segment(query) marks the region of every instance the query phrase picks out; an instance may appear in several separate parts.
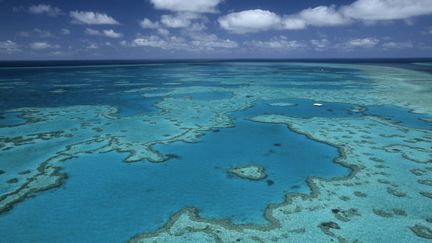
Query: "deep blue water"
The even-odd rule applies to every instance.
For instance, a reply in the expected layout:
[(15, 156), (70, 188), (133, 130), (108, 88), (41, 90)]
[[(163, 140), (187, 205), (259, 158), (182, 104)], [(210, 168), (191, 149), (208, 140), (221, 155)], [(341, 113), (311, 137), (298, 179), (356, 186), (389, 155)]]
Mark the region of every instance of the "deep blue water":
[(17, 125), (25, 123), (25, 120), (19, 117), (20, 113), (18, 112), (6, 112), (4, 113), (0, 113), (0, 127), (3, 126), (8, 126)]

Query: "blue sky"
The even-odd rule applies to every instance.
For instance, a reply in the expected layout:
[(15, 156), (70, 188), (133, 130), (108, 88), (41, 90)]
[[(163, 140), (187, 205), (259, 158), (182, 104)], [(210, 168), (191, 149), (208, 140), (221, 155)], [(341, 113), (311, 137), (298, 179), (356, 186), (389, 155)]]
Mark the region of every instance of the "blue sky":
[(43, 59), (138, 59), (187, 58), (337, 58), (378, 57), (432, 57), (432, 0), (321, 0), (315, 1), (271, 0), (84, 0), (65, 1), (0, 0), (0, 60)]

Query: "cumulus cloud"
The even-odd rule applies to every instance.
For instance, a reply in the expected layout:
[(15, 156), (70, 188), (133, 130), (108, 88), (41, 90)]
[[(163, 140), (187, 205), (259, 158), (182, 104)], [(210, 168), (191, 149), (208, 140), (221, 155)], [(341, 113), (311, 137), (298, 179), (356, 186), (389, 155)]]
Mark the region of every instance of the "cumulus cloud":
[(376, 21), (397, 20), (402, 19), (409, 23), (409, 18), (432, 14), (432, 4), (431, 0), (357, 0), (351, 4), (342, 6), (338, 8), (334, 5), (330, 6), (321, 6), (305, 9), (297, 13), (282, 16), (267, 10), (258, 9), (241, 11), (228, 14), (218, 19), (219, 24), (222, 28), (231, 32), (240, 34), (249, 33), (272, 30), (291, 29), (303, 29), (309, 26), (337, 26), (349, 24), (358, 21), (363, 21), (369, 23)]
[(277, 14), (270, 11), (259, 9), (236, 12), (220, 17), (218, 21), (222, 28), (231, 32), (240, 34), (282, 29), (303, 29), (309, 26), (332, 26), (343, 25), (349, 23), (349, 20), (339, 13), (336, 10), (334, 6), (329, 7), (323, 6), (313, 8), (309, 8), (302, 11), (297, 14), (285, 16), (280, 16)]
[(201, 16), (193, 13), (177, 13), (179, 14), (171, 15), (162, 15), (161, 18), (161, 23), (165, 25), (166, 27), (171, 28), (184, 28), (190, 26), (192, 22), (192, 20), (199, 18), (201, 18)]
[(139, 22), (139, 24), (142, 28), (147, 29), (155, 29), (159, 28), (159, 24), (158, 22), (154, 22), (147, 18), (144, 18), (143, 20)]
[(107, 30), (103, 30), (101, 31), (89, 28), (86, 28), (85, 33), (89, 35), (97, 36), (101, 36), (113, 38), (119, 38), (123, 37), (123, 34), (121, 33), (115, 32), (115, 31), (111, 29)]
[(196, 30), (194, 31), (206, 29), (206, 26), (201, 22), (206, 20), (206, 17), (201, 14), (194, 13), (188, 12), (177, 12), (179, 13), (173, 14), (160, 15), (160, 22), (151, 20), (147, 18), (145, 18), (141, 21), (139, 23), (140, 26), (145, 29), (156, 29), (159, 31), (164, 28), (188, 28)]
[(115, 25), (119, 24), (119, 22), (113, 18), (104, 13), (101, 13), (89, 11), (71, 11), (69, 16), (73, 18), (72, 22), (75, 23), (79, 24), (96, 25), (104, 25), (102, 24), (109, 25)]
[(227, 15), (220, 17), (218, 21), (221, 27), (231, 32), (241, 34), (246, 33), (250, 33), (268, 30), (277, 28), (281, 22), (281, 17), (274, 13), (270, 11), (258, 9), (253, 10), (249, 10), (238, 12), (231, 13)]
[(28, 8), (29, 13), (34, 14), (44, 14), (53, 17), (55, 17), (62, 14), (62, 10), (56, 7), (50, 6), (52, 5), (43, 4), (39, 4), (37, 5), (33, 5)]
[(344, 43), (344, 46), (348, 48), (370, 48), (374, 47), (380, 42), (377, 38), (369, 37), (367, 38), (362, 38), (352, 39)]
[(152, 47), (156, 48), (167, 49), (173, 48), (176, 46), (170, 46), (167, 41), (166, 41), (158, 36), (154, 35), (149, 35), (151, 36), (144, 36), (134, 39), (132, 43), (132, 46), (145, 47)]
[(303, 10), (298, 14), (298, 18), (304, 21), (307, 25), (318, 26), (336, 26), (345, 24), (349, 23), (349, 20), (336, 10), (334, 6), (326, 7), (328, 6), (318, 6), (320, 7), (310, 8)]
[(157, 29), (158, 34), (162, 36), (166, 37), (170, 35), (170, 32), (168, 30), (163, 28), (158, 28), (160, 29)]
[(156, 9), (167, 10), (177, 12), (188, 12), (205, 13), (209, 13), (216, 12), (216, 8), (218, 4), (219, 4), (224, 0), (186, 0), (188, 1), (182, 0), (150, 0), (150, 1)]
[(198, 23), (192, 23), (189, 27), (188, 25), (188, 30), (192, 32), (197, 32), (202, 31), (207, 29), (206, 25), (204, 23), (200, 22)]
[(47, 42), (34, 42), (30, 44), (30, 47), (34, 50), (38, 50), (51, 49), (55, 49), (60, 48), (60, 46), (56, 44), (51, 44)]
[(189, 26), (191, 22), (191, 20), (186, 18), (179, 18), (175, 16), (171, 15), (162, 15), (161, 18), (161, 22), (166, 26), (170, 28), (183, 28)]
[(14, 42), (10, 40), (5, 40), (7, 41), (0, 41), (0, 52), (3, 53), (11, 53), (20, 51), (19, 46)]
[(119, 38), (123, 37), (123, 34), (121, 33), (115, 32), (114, 30), (110, 29), (108, 30), (103, 30), (103, 32), (104, 36), (112, 38)]
[(285, 17), (282, 21), (281, 25), (281, 29), (293, 30), (304, 29), (306, 28), (306, 22), (302, 19), (295, 17)]
[(405, 19), (423, 15), (427, 15), (432, 14), (432, 4), (431, 0), (409, 0), (411, 1), (403, 0), (358, 0), (353, 3), (347, 6), (341, 7), (341, 12), (346, 16), (350, 18), (362, 20), (374, 21), (383, 20), (392, 20)]

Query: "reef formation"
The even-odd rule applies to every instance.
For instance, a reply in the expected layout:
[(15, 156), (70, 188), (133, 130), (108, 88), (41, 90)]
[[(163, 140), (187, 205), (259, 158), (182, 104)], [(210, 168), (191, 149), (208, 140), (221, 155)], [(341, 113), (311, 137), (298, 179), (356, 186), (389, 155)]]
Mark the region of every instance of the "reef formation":
[[(42, 192), (65, 185), (69, 175), (62, 169), (64, 164), (82, 156), (113, 152), (126, 153), (124, 163), (170, 163), (177, 155), (159, 152), (156, 147), (178, 142), (198, 143), (207, 132), (236, 126), (233, 114), (255, 106), (260, 101), (271, 107), (293, 109), (299, 106), (288, 99), (307, 99), (312, 102), (349, 104), (353, 108), (342, 116), (324, 104), (321, 108), (310, 106), (311, 115), (296, 116), (289, 112), (254, 114), (248, 121), (265, 124), (282, 124), (289, 129), (310, 139), (337, 148), (339, 156), (334, 162), (351, 169), (351, 173), (340, 177), (326, 179), (311, 175), (307, 180), (311, 193), (291, 193), (288, 187), (286, 198), (280, 203), (269, 204), (265, 211), (266, 225), (236, 224), (229, 220), (204, 218), (196, 208), (185, 208), (171, 216), (167, 223), (155, 232), (136, 233), (131, 242), (228, 242), (235, 241), (288, 242), (325, 242), (337, 240), (341, 242), (370, 242), (383, 241), (426, 242), (432, 238), (432, 182), (432, 134), (430, 119), (432, 115), (431, 74), (393, 67), (344, 64), (306, 64), (296, 63), (262, 64), (229, 64), (225, 67), (231, 78), (211, 76), (208, 70), (196, 70), (201, 75), (191, 75), (184, 70), (167, 77), (168, 82), (152, 86), (150, 77), (112, 75), (96, 70), (96, 74), (114, 79), (113, 86), (126, 95), (134, 95), (145, 100), (155, 99), (152, 111), (125, 115), (127, 105), (121, 106), (106, 104), (74, 104), (57, 107), (48, 105), (16, 107), (4, 110), (0, 125), (0, 221), (7, 222), (8, 213), (18, 210), (15, 206), (33, 196), (43, 196)], [(86, 89), (90, 92), (98, 92), (108, 87), (99, 87), (90, 79), (83, 79), (81, 83), (60, 84), (51, 79), (48, 89), (53, 95), (64, 95), (77, 89)], [(406, 109), (406, 116), (416, 117), (412, 121), (368, 113), (368, 108), (373, 106), (390, 106)], [(246, 179), (263, 180), (267, 175), (262, 167), (249, 165), (229, 169), (229, 173)], [(0, 86), (2, 90), (21, 87), (26, 80), (1, 79)], [(309, 76), (311, 80), (326, 79), (325, 86), (319, 81), (299, 82), (297, 76), (290, 81), (292, 74)], [(275, 72), (257, 73), (249, 65), (275, 68)], [(313, 70), (307, 74), (299, 74), (294, 70), (303, 68)], [(214, 85), (200, 83), (201, 77), (209, 82), (218, 82)], [(80, 70), (84, 76), (91, 77), (91, 72)], [(154, 67), (153, 72), (166, 70), (163, 67)], [(2, 235), (14, 233), (2, 230)], [(417, 119), (418, 113), (426, 116)], [(252, 69), (243, 73), (244, 68)]]

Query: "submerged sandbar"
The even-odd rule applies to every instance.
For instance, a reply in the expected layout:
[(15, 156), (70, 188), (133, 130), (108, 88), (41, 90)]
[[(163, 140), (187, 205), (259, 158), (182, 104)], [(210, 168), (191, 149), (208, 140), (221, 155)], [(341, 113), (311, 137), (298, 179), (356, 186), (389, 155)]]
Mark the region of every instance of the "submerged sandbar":
[(231, 168), (228, 171), (229, 174), (243, 179), (254, 180), (261, 180), (266, 178), (267, 176), (266, 172), (264, 167), (257, 165), (251, 164), (247, 164), (249, 165), (242, 165)]

